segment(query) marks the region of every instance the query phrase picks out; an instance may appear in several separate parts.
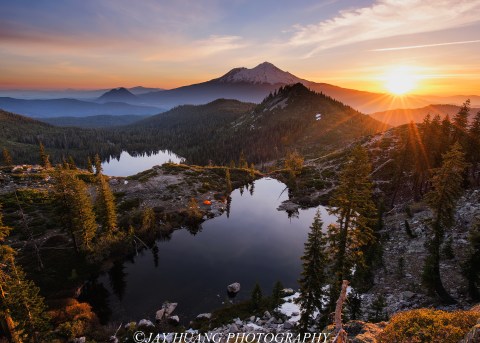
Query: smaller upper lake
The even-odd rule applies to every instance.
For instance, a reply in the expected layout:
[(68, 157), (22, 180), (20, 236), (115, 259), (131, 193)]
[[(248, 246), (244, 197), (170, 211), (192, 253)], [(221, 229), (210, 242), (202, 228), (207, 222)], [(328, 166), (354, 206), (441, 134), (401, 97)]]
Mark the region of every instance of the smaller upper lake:
[(180, 163), (184, 161), (183, 158), (168, 150), (161, 150), (157, 152), (149, 154), (145, 153), (141, 154), (133, 155), (123, 150), (119, 158), (111, 158), (110, 160), (102, 162), (103, 174), (111, 176), (122, 176), (124, 177), (136, 174), (151, 168), (156, 165), (161, 165), (167, 162)]

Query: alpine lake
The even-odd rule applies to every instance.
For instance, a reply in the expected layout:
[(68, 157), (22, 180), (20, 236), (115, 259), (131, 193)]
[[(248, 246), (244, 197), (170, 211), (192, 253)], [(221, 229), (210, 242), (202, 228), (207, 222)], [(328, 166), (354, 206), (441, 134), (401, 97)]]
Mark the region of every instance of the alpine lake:
[[(301, 258), (309, 229), (318, 208), (300, 209), (292, 214), (278, 209), (282, 202), (288, 200), (288, 190), (285, 184), (268, 177), (257, 180), (247, 188), (233, 190), (231, 197), (230, 211), (202, 223), (200, 230), (194, 234), (185, 229), (175, 230), (169, 240), (157, 240), (153, 248), (141, 250), (130, 259), (115, 263), (111, 269), (87, 283), (82, 299), (89, 301), (103, 322), (126, 322), (144, 319), (154, 320), (156, 311), (160, 309), (165, 301), (178, 303), (175, 313), (183, 323), (187, 323), (201, 313), (206, 313), (230, 303), (248, 299), (255, 284), (259, 284), (264, 294), (270, 294), (276, 281), (280, 281), (284, 287), (297, 289), (301, 271)], [(168, 161), (179, 162), (183, 159), (169, 151), (161, 151), (155, 154), (134, 156), (124, 152), (119, 159), (103, 163), (105, 175), (128, 176)], [(325, 227), (335, 221), (335, 217), (328, 214), (326, 207), (318, 206)], [(229, 297), (226, 289), (228, 285), (235, 282), (241, 283), (241, 291), (233, 298)]]

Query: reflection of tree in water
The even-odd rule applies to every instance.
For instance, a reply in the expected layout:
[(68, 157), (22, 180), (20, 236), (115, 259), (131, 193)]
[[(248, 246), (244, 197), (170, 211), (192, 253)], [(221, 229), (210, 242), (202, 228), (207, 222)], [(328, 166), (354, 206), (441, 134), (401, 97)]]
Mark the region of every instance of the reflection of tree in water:
[(254, 192), (254, 182), (252, 182), (250, 188), (250, 190), (249, 191), (251, 196), (253, 196)]
[(232, 199), (231, 196), (229, 196), (227, 197), (226, 206), (226, 210), (227, 218), (229, 218), (230, 214), (231, 207), (231, 203)]
[(169, 241), (172, 239), (172, 235), (173, 231), (171, 230), (160, 230), (156, 238), (159, 241)]
[(195, 235), (200, 232), (201, 232), (203, 228), (201, 224), (194, 223), (196, 224), (190, 224), (187, 226), (186, 227), (190, 234)]
[(88, 282), (84, 285), (81, 293), (78, 299), (80, 301), (89, 303), (99, 319), (101, 324), (104, 325), (108, 323), (112, 315), (112, 311), (110, 307), (109, 301), (110, 293), (105, 287), (103, 283), (99, 283), (96, 279)]
[(125, 266), (124, 268), (124, 263), (120, 262), (115, 262), (113, 266), (108, 273), (110, 285), (113, 291), (120, 301), (122, 300), (125, 292), (126, 286), (126, 282), (125, 278), (127, 274), (124, 272)]
[(153, 259), (155, 268), (157, 268), (159, 264), (159, 253), (158, 255), (159, 250), (158, 246), (156, 244), (152, 247), (151, 251), (152, 250)]
[(292, 218), (294, 219), (298, 219), (299, 217), (299, 209), (298, 208), (294, 209), (286, 210), (288, 217), (290, 220), (290, 222)]

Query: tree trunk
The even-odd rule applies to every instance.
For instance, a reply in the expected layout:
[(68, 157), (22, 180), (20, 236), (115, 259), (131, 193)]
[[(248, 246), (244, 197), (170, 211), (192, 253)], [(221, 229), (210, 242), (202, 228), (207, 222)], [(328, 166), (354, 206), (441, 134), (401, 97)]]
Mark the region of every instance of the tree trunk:
[(434, 258), (434, 266), (433, 271), (434, 283), (435, 291), (443, 303), (448, 304), (455, 304), (456, 302), (446, 290), (443, 285), (441, 278), (440, 271), (440, 247), (442, 240), (443, 232), (441, 232), (440, 223), (439, 225), (438, 220), (435, 224), (435, 228), (434, 239), (432, 243), (433, 245), (432, 249), (433, 249), (432, 253)]
[(348, 342), (347, 335), (346, 331), (343, 328), (342, 317), (342, 313), (343, 305), (346, 299), (347, 295), (346, 293), (349, 282), (348, 280), (343, 280), (340, 295), (338, 299), (336, 304), (335, 315), (335, 331), (336, 336), (333, 343), (344, 343)]

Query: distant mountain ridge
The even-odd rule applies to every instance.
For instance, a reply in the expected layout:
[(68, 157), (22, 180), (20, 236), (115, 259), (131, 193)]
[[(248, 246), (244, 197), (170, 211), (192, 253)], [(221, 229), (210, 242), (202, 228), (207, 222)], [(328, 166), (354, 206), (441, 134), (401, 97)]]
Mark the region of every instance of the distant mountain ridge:
[[(434, 103), (450, 103), (459, 105), (467, 99), (462, 96), (444, 97), (409, 95), (398, 97), (388, 94), (376, 93), (345, 88), (325, 83), (314, 82), (303, 79), (283, 70), (268, 62), (264, 62), (251, 69), (243, 67), (233, 69), (222, 76), (205, 82), (180, 87), (174, 89), (145, 93), (138, 96), (142, 103), (171, 108), (183, 104), (191, 104), (196, 105), (205, 104), (219, 98), (235, 99), (245, 102), (260, 103), (268, 94), (285, 85), (299, 83), (313, 90), (327, 95), (365, 113), (369, 113), (398, 108), (413, 108), (425, 106)], [(470, 96), (473, 105), (480, 104), (480, 96)]]
[(26, 100), (2, 97), (0, 100), (0, 109), (7, 111), (38, 118), (45, 117), (58, 117), (73, 116), (80, 117), (98, 115), (151, 115), (160, 113), (164, 110), (159, 107), (135, 105), (119, 102), (97, 103), (73, 99), (30, 100)]
[[(421, 108), (405, 109), (397, 109), (378, 112), (370, 114), (371, 117), (392, 126), (397, 126), (406, 124), (412, 121), (416, 123), (421, 123), (429, 113), (432, 117), (438, 114), (443, 119), (447, 114), (451, 118), (460, 111), (460, 106), (452, 105), (444, 105), (438, 104), (436, 105), (429, 105)], [(480, 111), (480, 108), (470, 108), (470, 119), (472, 119), (475, 114)]]
[(143, 115), (94, 115), (96, 116), (76, 117), (57, 117), (37, 118), (41, 121), (55, 126), (64, 127), (71, 127), (94, 128), (103, 128), (120, 126), (129, 125), (142, 120), (149, 116)]
[[(88, 100), (102, 102), (122, 102), (137, 106), (147, 106), (161, 108), (172, 108), (176, 106), (188, 104), (195, 105), (205, 104), (219, 98), (234, 99), (245, 102), (261, 103), (265, 97), (282, 86), (299, 83), (315, 91), (327, 95), (364, 113), (370, 113), (401, 108), (419, 108), (434, 104), (442, 103), (456, 105), (460, 105), (469, 97), (473, 107), (480, 107), (480, 96), (475, 95), (467, 96), (432, 96), (408, 95), (401, 97), (388, 94), (371, 92), (345, 88), (326, 83), (320, 83), (303, 79), (281, 69), (269, 62), (264, 62), (252, 68), (241, 67), (232, 69), (220, 77), (203, 82), (167, 90), (139, 86), (131, 88), (122, 87), (101, 91), (85, 91), (79, 94), (91, 96)], [(103, 112), (87, 113), (87, 115), (123, 114), (153, 114), (140, 111), (130, 112), (120, 111), (116, 112), (112, 110), (111, 112)], [(5, 108), (5, 109), (29, 115), (30, 112), (19, 111), (14, 108)], [(62, 113), (58, 116), (70, 116), (71, 114)], [(75, 90), (67, 91), (61, 94), (69, 94)], [(74, 116), (84, 115), (75, 111)], [(0, 95), (6, 92), (0, 91)]]
[[(49, 99), (70, 98), (80, 100), (92, 101), (112, 89), (71, 89), (53, 90), (11, 89), (5, 89), (7, 90), (0, 89), (0, 97), (9, 97), (28, 100), (44, 100)], [(155, 91), (160, 91), (164, 89), (160, 88), (157, 88), (138, 86), (128, 88), (124, 87), (134, 95), (137, 95)]]

